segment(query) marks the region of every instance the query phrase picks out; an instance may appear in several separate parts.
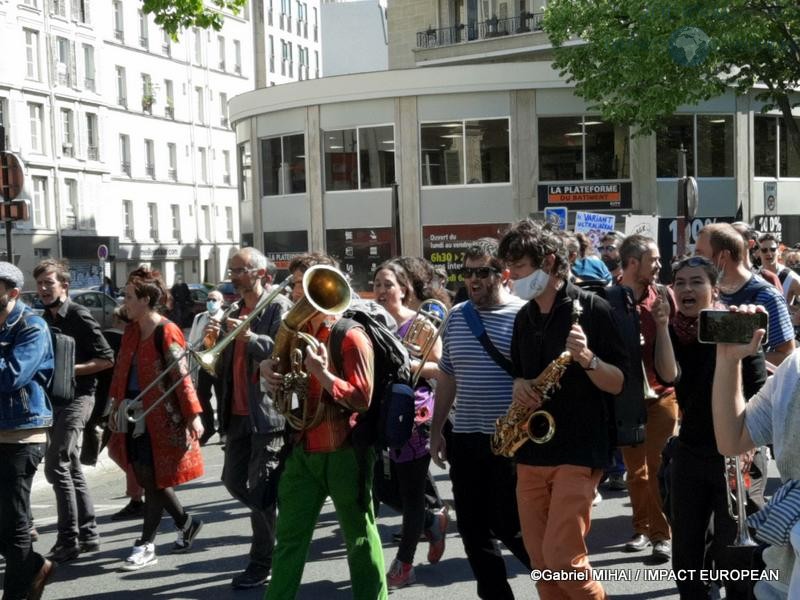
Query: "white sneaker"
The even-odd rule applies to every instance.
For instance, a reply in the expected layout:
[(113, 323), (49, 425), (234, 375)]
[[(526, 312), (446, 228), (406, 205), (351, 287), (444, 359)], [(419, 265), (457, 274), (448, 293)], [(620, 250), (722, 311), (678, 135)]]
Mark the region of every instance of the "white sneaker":
[(134, 545), (132, 553), (124, 562), (121, 570), (128, 571), (135, 571), (158, 562), (155, 552), (155, 548), (154, 543), (145, 543), (140, 545)]
[(594, 498), (592, 502), (592, 506), (596, 506), (599, 505), (603, 498), (599, 491), (596, 490), (596, 492)]

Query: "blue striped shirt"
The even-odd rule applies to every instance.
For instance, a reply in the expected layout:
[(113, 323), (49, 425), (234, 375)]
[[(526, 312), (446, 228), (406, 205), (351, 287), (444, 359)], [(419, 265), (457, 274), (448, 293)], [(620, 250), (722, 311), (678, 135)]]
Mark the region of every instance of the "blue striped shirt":
[(753, 304), (764, 306), (768, 314), (768, 330), (766, 338), (763, 344), (766, 351), (771, 351), (781, 344), (794, 339), (794, 329), (785, 299), (775, 287), (765, 281), (757, 275), (753, 275), (744, 286), (732, 294), (720, 293), (720, 301), (727, 305)]
[[(495, 420), (507, 412), (512, 396), (513, 379), (488, 355), (479, 341), (472, 333), (463, 315), (464, 302), (455, 306), (443, 333), (443, 350), (439, 365), (441, 370), (454, 378), (456, 383), (456, 403), (454, 431), (458, 433), (478, 433), (493, 434), (495, 430)], [(506, 304), (478, 311), (489, 338), (500, 353), (510, 359), (510, 348), (516, 314), (525, 305), (525, 301), (512, 296)]]

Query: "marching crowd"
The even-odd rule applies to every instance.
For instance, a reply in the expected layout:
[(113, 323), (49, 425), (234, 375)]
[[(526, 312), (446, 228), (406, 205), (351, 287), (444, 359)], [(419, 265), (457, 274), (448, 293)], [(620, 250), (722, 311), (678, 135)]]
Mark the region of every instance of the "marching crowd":
[[(669, 285), (660, 284), (661, 262), (657, 241), (642, 235), (605, 234), (595, 252), (589, 238), (527, 219), (512, 224), (501, 240), (479, 239), (463, 254), (462, 288), (454, 295), (427, 260), (400, 256), (378, 266), (373, 275), (373, 301), (353, 298), (335, 259), (317, 252), (294, 257), (289, 266), (290, 284), (275, 282), (275, 266), (256, 249), (244, 247), (228, 259), (228, 274), (241, 299), (226, 309), (219, 292), (210, 292), (206, 311), (195, 317), (187, 342), (180, 327), (162, 315), (170, 297), (159, 272), (142, 265), (127, 276), (118, 336), (105, 335), (86, 309), (69, 299), (70, 271), (64, 262), (45, 259), (31, 273), (44, 308), (41, 318), (20, 301), (25, 275), (13, 264), (0, 262), (0, 551), (5, 560), (4, 600), (39, 600), (55, 566), (100, 549), (102, 540), (82, 465), (90, 437), (101, 431), (110, 455), (125, 472), (129, 504), (111, 519), (140, 518), (142, 529), (120, 569), (132, 571), (157, 563), (155, 537), (165, 510), (177, 529), (171, 552), (189, 552), (204, 523), (182, 506), (175, 489), (205, 472), (200, 447), (217, 431), (225, 441), (221, 481), (230, 494), (249, 509), (252, 534), (249, 555), (230, 583), (237, 589), (265, 586), (267, 600), (296, 597), (317, 519), (327, 498), (333, 502), (346, 546), (354, 599), (375, 600), (416, 581), (415, 558), (419, 539), (426, 539), (429, 564), (442, 559), (451, 516), (429, 472), (430, 462), (449, 467), (456, 523), (481, 599), (513, 598), (500, 542), (528, 569), (575, 572), (578, 576), (535, 583), (541, 599), (609, 597), (593, 578), (585, 541), (602, 485), (629, 491), (632, 523), (624, 548), (697, 575), (676, 582), (682, 599), (710, 598), (719, 591), (699, 577), (700, 569), (779, 569), (779, 581), (723, 580), (726, 598), (800, 598), (800, 566), (793, 564), (800, 541), (800, 441), (800, 352), (795, 351), (795, 328), (800, 322), (800, 250), (784, 250), (774, 235), (757, 233), (746, 223), (709, 223), (698, 235), (694, 256), (680, 256), (671, 264)], [(698, 342), (698, 317), (704, 308), (766, 314), (767, 324), (745, 344), (706, 344)], [(37, 535), (30, 507), (31, 482), (41, 460), (58, 506), (57, 541), (45, 557), (32, 549)], [(396, 556), (387, 569), (375, 520), (381, 502), (403, 515)], [(392, 407), (410, 405), (414, 424), (401, 439), (386, 443)], [(769, 456), (773, 455), (783, 484), (767, 502), (764, 491)], [(748, 523), (738, 522), (731, 505), (747, 501)], [(749, 527), (761, 544), (756, 551), (741, 544)], [(415, 335), (427, 334), (424, 353)], [(747, 493), (730, 484), (747, 480)]]

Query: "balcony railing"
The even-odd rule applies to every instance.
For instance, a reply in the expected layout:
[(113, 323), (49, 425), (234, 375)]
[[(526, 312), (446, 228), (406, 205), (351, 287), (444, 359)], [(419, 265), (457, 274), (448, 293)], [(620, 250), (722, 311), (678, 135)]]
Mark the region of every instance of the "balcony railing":
[(120, 29), (115, 29), (114, 32), (114, 38), (120, 42), (124, 42), (124, 31)]
[(96, 91), (95, 82), (95, 81), (94, 77), (85, 77), (84, 84), (85, 89), (86, 89), (90, 91)]
[(154, 241), (158, 241), (158, 233), (157, 229), (150, 228), (149, 234), (150, 238)]
[(150, 163), (151, 164), (146, 164), (145, 171), (147, 176), (151, 178), (151, 179), (155, 179), (155, 168), (154, 164)]
[(433, 48), (477, 40), (490, 39), (503, 36), (542, 30), (543, 13), (525, 13), (522, 15), (504, 19), (494, 17), (482, 22), (475, 22), (467, 24), (459, 24), (437, 29), (432, 28), (417, 33), (417, 48)]
[(162, 43), (162, 52), (165, 56), (170, 57), (171, 57), (171, 44), (169, 43)]
[(170, 119), (174, 120), (174, 107), (172, 106), (165, 106), (165, 116)]
[(131, 227), (125, 227), (125, 228), (123, 232), (123, 236), (125, 239), (132, 240), (134, 235), (133, 228)]
[(178, 180), (177, 173), (177, 169), (173, 168), (168, 169), (168, 175), (169, 179), (173, 181), (177, 181)]
[(234, 72), (237, 74), (241, 75), (242, 71), (242, 67), (240, 63), (236, 63), (234, 67)]
[(147, 49), (149, 44), (149, 39), (148, 37), (140, 36), (139, 39), (139, 45), (144, 48)]
[(230, 173), (227, 173), (223, 174), (223, 183), (226, 185), (230, 185), (231, 181), (231, 177)]
[(131, 166), (130, 162), (124, 161), (122, 161), (120, 167), (121, 165), (121, 172), (129, 176), (131, 175)]
[(97, 146), (88, 146), (87, 151), (87, 157), (89, 160), (93, 160), (95, 161), (99, 160), (99, 150)]

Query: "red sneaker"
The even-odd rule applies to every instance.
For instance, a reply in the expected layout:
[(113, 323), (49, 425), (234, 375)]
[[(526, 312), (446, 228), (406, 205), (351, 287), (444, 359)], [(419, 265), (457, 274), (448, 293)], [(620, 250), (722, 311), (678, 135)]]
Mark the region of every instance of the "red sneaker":
[(389, 589), (396, 589), (415, 583), (415, 572), (412, 564), (402, 562), (396, 559), (391, 564), (389, 571), (387, 574), (387, 583)]
[(439, 562), (445, 550), (446, 534), (449, 522), (448, 506), (445, 506), (434, 514), (434, 521), (430, 529), (425, 530), (425, 536), (429, 543), (428, 559), (429, 563), (434, 564)]

